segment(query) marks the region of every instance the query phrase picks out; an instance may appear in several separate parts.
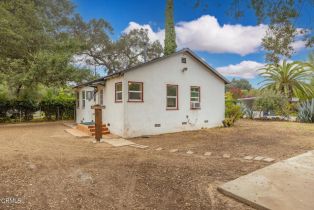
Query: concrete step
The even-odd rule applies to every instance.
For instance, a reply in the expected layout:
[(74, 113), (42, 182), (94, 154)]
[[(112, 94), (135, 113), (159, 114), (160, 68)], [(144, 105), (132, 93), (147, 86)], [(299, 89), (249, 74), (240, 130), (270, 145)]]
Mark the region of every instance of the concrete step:
[[(102, 135), (110, 134), (110, 131), (102, 131)], [(95, 132), (92, 132), (92, 136), (95, 136)]]
[[(95, 128), (95, 125), (88, 125), (88, 127), (89, 129), (94, 128)], [(103, 124), (102, 127), (107, 127), (106, 124)]]
[[(102, 127), (102, 131), (107, 131), (110, 130), (106, 127)], [(95, 132), (96, 130), (96, 128), (90, 128), (90, 130), (89, 128), (90, 132)]]

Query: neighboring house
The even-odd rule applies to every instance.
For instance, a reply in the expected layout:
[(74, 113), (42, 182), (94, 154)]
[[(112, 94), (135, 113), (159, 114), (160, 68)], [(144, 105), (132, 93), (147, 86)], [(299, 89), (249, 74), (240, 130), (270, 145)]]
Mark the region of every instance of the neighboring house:
[(177, 52), (139, 65), (75, 87), (77, 99), (76, 116), (76, 123), (94, 122), (94, 110), (90, 107), (95, 104), (99, 104), (103, 106), (103, 123), (107, 125), (111, 133), (124, 137), (132, 137), (190, 130), (220, 126), (224, 118), (225, 106), (225, 101), (224, 97), (225, 89), (225, 85), (228, 81), (189, 49), (184, 49)]

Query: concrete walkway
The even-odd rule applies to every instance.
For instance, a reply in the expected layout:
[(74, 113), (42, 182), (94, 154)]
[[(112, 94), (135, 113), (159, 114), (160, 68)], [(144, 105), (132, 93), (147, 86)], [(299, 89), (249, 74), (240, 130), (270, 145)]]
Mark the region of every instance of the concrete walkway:
[(222, 193), (245, 203), (259, 209), (294, 210), (313, 210), (314, 208), (314, 150), (286, 160), (278, 162), (274, 164), (224, 184), (217, 189), (222, 192)]
[(127, 146), (135, 144), (134, 142), (121, 138), (111, 139), (103, 139), (105, 138), (101, 139), (101, 142), (107, 143), (115, 147)]
[(88, 138), (92, 137), (90, 136), (86, 133), (74, 128), (69, 128), (71, 129), (65, 129), (64, 131), (76, 137), (77, 138)]

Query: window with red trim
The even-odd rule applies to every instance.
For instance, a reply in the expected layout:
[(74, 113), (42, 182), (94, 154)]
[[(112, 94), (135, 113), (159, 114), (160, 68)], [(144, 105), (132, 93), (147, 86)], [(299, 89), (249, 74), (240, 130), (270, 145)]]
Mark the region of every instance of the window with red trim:
[(128, 82), (128, 101), (133, 102), (143, 102), (143, 83), (141, 82)]
[(167, 105), (166, 103), (166, 108), (169, 110), (177, 110), (178, 108), (178, 85), (167, 85), (167, 92), (166, 101)]
[(190, 99), (191, 109), (200, 109), (200, 87), (196, 86), (192, 86), (190, 89)]

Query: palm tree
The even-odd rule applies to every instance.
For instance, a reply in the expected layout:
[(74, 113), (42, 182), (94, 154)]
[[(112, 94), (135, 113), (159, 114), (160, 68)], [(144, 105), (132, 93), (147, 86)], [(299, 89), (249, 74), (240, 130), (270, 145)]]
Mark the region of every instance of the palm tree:
[(304, 63), (305, 68), (309, 68), (310, 69), (314, 72), (314, 51), (313, 51), (309, 54), (308, 58), (308, 62)]
[(314, 93), (309, 81), (310, 81), (313, 76), (313, 72), (310, 68), (306, 68), (303, 64), (299, 62), (294, 61), (296, 62), (288, 63), (285, 59), (282, 64), (268, 64), (263, 68), (259, 70), (261, 71), (260, 75), (265, 78), (261, 83), (263, 84), (261, 88), (264, 89), (271, 89), (275, 91), (280, 93), (286, 97), (290, 99), (293, 97), (297, 97), (301, 95), (308, 98), (312, 97)]

